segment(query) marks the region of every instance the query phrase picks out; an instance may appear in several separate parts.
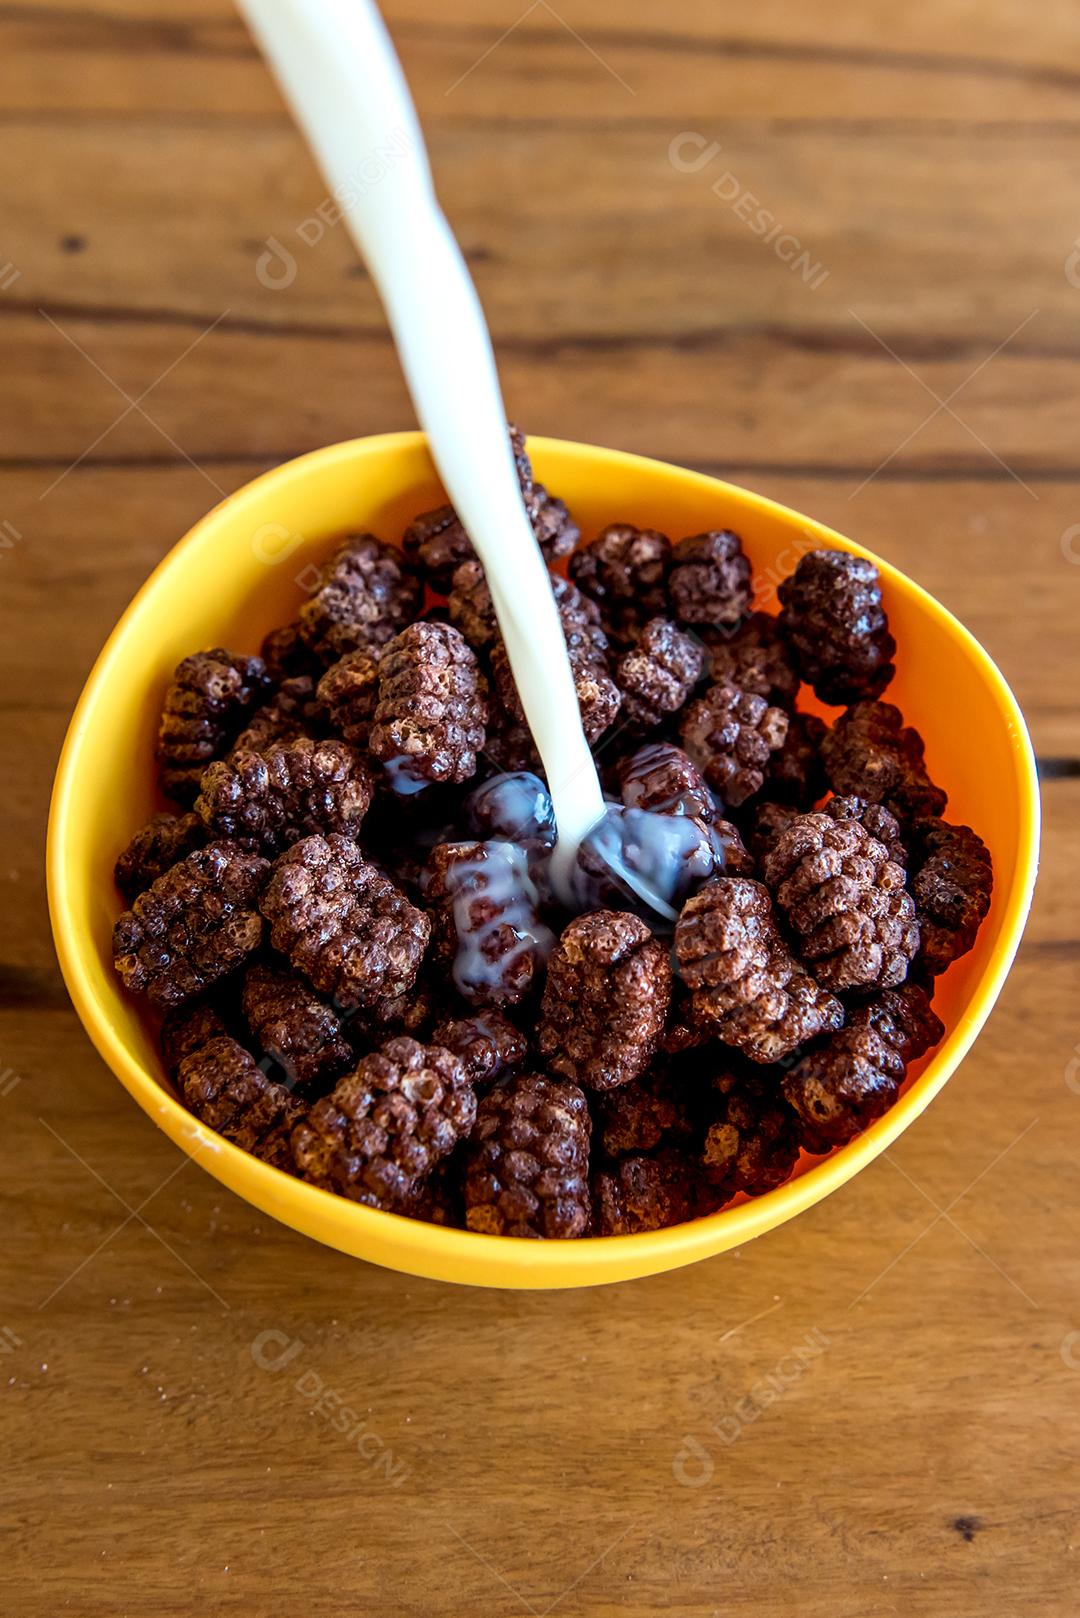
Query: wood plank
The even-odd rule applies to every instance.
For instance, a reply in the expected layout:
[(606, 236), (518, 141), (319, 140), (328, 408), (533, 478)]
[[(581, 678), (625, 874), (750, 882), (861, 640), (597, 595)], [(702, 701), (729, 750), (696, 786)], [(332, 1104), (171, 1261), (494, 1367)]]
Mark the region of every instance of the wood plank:
[[(1080, 365), (1063, 357), (1002, 353), (985, 365), (946, 411), (936, 403), (961, 386), (989, 352), (989, 343), (958, 358), (913, 358), (917, 377), (876, 344), (822, 359), (812, 348), (748, 332), (714, 344), (676, 348), (650, 341), (608, 346), (501, 341), (502, 374), (509, 411), (539, 432), (606, 443), (712, 467), (769, 466), (835, 470), (849, 477), (852, 491), (879, 468), (895, 476), (940, 471), (1016, 481), (1030, 503), (1039, 504), (1032, 486), (1043, 475), (1071, 478), (1078, 471), (1072, 410), (1080, 381)], [(57, 478), (81, 455), (128, 460), (190, 457), (204, 468), (208, 490), (220, 486), (212, 464), (225, 457), (277, 460), (346, 437), (410, 425), (414, 420), (388, 336), (383, 330), (351, 335), (279, 334), (200, 322), (194, 331), (144, 319), (110, 324), (59, 312), (52, 322), (28, 312), (6, 319), (8, 396), (4, 404), (4, 456), (9, 464), (37, 460)], [(587, 363), (590, 387), (575, 385)]]
[[(687, 123), (665, 130), (616, 130), (593, 142), (583, 165), (581, 133), (559, 126), (489, 132), (446, 126), (433, 130), (433, 155), (446, 208), (469, 255), (500, 346), (527, 341), (570, 367), (581, 365), (575, 347), (551, 353), (569, 337), (585, 347), (619, 337), (623, 369), (636, 372), (653, 344), (678, 343), (729, 363), (730, 348), (750, 334), (791, 333), (799, 348), (828, 353), (839, 374), (848, 354), (885, 357), (853, 312), (912, 361), (954, 357), (957, 384), (1013, 333), (1007, 354), (1054, 359), (1076, 353), (1077, 272), (1065, 273), (1077, 237), (1070, 190), (1076, 165), (1076, 134), (895, 132), (888, 139), (889, 184), (882, 186), (880, 146), (835, 129), (697, 131), (722, 147), (697, 173), (673, 168), (669, 149)], [(340, 227), (324, 228), (315, 214), (326, 192), (291, 127), (274, 125), (229, 142), (206, 126), (147, 126), (135, 141), (122, 123), (70, 129), (29, 124), (0, 145), (0, 184), (13, 198), (3, 226), (3, 255), (22, 273), (0, 298), (0, 318), (44, 304), (61, 320), (65, 309), (183, 313), (193, 336), (227, 309), (235, 322), (346, 333), (382, 329), (381, 312)], [(276, 283), (261, 284), (255, 269), (273, 236), (295, 263), (263, 267)], [(33, 188), (18, 184), (29, 153), (48, 181)], [(694, 144), (676, 147), (684, 166), (702, 156)], [(62, 244), (73, 235), (87, 245), (74, 256)], [(184, 201), (198, 176), (199, 210)], [(90, 200), (103, 228), (89, 229)], [(394, 183), (389, 157), (381, 183)]]
[[(753, 17), (718, 16), (710, 5), (682, 0), (663, 17), (641, 0), (612, 9), (605, 0), (565, 8), (525, 7), (515, 16), (498, 0), (453, 17), (434, 0), (393, 0), (384, 10), (427, 120), (502, 124), (526, 119), (575, 123), (660, 121), (719, 118), (723, 121), (782, 117), (804, 119), (972, 122), (1077, 121), (1076, 20), (1063, 10), (1058, 25), (1073, 49), (1047, 57), (1018, 0), (981, 7), (978, 47), (973, 51), (963, 1), (907, 8), (901, 17), (880, 2), (863, 7), (847, 0), (793, 34), (784, 5), (755, 8)], [(201, 113), (216, 120), (280, 118), (279, 102), (234, 12), (220, 0), (167, 12), (138, 0), (94, 12), (53, 0), (48, 4), (6, 6), (0, 17), (0, 91), (6, 111), (53, 112), (65, 119), (90, 111), (158, 118)]]

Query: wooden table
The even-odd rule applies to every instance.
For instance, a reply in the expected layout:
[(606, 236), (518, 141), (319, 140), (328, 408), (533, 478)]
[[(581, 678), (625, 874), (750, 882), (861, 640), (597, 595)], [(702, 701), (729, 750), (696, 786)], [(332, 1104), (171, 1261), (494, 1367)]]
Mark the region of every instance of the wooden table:
[(529, 1296), (456, 1290), (368, 1268), (271, 1224), (180, 1157), (96, 1059), (69, 1006), (50, 947), (40, 866), (51, 773), (70, 710), (101, 639), (150, 567), (215, 499), (285, 457), (342, 438), (410, 424), (411, 414), (376, 301), (259, 60), (225, 1), (40, 0), (0, 9), (0, 329), (5, 337), (0, 454), (0, 643), (6, 795), (0, 1080), (5, 1238), (0, 1337), (6, 1543), (0, 1563), (5, 1612), (36, 1615), (642, 1614), (1052, 1618), (1076, 1612), (1080, 1377), (1080, 1018), (1078, 1014), (1080, 471), (1077, 454), (1080, 14), (1066, 4), (760, 0), (751, 8), (640, 0), (395, 0), (386, 8), (428, 130), (441, 188), (493, 320), (511, 412), (534, 431), (604, 442), (721, 471), (837, 525), (915, 574), (981, 636), (1019, 693), (1043, 764), (1047, 829), (1042, 883), (1024, 948), (988, 1029), (944, 1095), (888, 1155), (840, 1194), (758, 1244), (688, 1271), (598, 1292)]

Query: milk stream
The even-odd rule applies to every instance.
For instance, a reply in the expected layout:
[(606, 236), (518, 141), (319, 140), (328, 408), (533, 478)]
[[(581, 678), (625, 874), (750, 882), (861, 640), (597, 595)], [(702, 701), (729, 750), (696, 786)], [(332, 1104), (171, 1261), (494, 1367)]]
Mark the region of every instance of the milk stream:
[[(447, 492), (484, 566), (524, 711), (540, 754), (555, 807), (561, 845), (559, 867), (570, 867), (577, 845), (604, 812), (600, 784), (581, 725), (570, 668), (544, 561), (525, 512), (506, 431), (506, 420), (490, 337), (468, 269), (436, 197), (420, 125), (396, 54), (375, 5), (367, 0), (241, 0), (241, 6), (305, 134), (384, 302), (409, 389)], [(373, 156), (393, 150), (392, 172), (374, 181), (366, 177)]]
[[(550, 861), (552, 885), (566, 906), (573, 907), (579, 847), (606, 814), (600, 782), (583, 732), (568, 657), (545, 563), (525, 512), (512, 457), (490, 335), (465, 261), (437, 200), (420, 124), (392, 44), (372, 0), (240, 0), (240, 5), (316, 157), (349, 232), (363, 257), (382, 298), (414, 404), (446, 490), (482, 562), (526, 718), (544, 766), (559, 833)], [(670, 921), (671, 899), (650, 891), (650, 874), (625, 857), (617, 834), (612, 858), (623, 865), (626, 887)]]

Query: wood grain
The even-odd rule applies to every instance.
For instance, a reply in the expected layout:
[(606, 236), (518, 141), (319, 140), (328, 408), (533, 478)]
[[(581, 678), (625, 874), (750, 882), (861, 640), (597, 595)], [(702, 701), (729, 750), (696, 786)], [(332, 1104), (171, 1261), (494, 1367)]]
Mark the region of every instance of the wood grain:
[[(1063, 271), (1078, 234), (1069, 191), (1078, 135), (1072, 128), (992, 130), (970, 125), (859, 133), (828, 122), (793, 129), (727, 122), (706, 109), (693, 117), (677, 104), (652, 127), (579, 128), (550, 117), (493, 130), (480, 123), (432, 122), (434, 168), (501, 342), (512, 352), (547, 344), (647, 346), (649, 340), (719, 345), (750, 331), (796, 328), (803, 345), (874, 354), (875, 342), (850, 311), (919, 358), (956, 358), (966, 374), (1035, 309), (1039, 315), (1012, 352), (1058, 362), (1076, 356), (1075, 313), (1080, 293)], [(224, 325), (354, 334), (382, 330), (376, 299), (339, 228), (320, 229), (317, 210), (327, 196), (296, 131), (284, 121), (247, 127), (148, 119), (137, 126), (101, 117), (82, 127), (15, 117), (0, 149), (0, 182), (19, 199), (5, 219), (4, 254), (23, 270), (26, 284), (9, 289), (5, 305), (13, 314), (46, 298), (54, 313), (85, 307), (104, 322), (155, 312), (191, 337), (228, 310)], [(759, 205), (806, 251), (810, 265), (795, 270), (766, 248), (751, 224)], [(255, 267), (270, 236), (296, 258), (296, 277), (283, 290), (259, 282)], [(49, 177), (41, 191), (17, 185), (31, 140)], [(738, 213), (729, 174), (758, 201)], [(200, 175), (200, 207), (186, 205), (194, 172)], [(382, 158), (383, 184), (394, 185), (392, 153)], [(63, 247), (71, 233), (86, 241), (76, 255)], [(90, 230), (91, 197), (101, 229)]]
[[(1019, 693), (1044, 767), (1045, 866), (1027, 941), (987, 1031), (943, 1095), (892, 1152), (839, 1194), (760, 1243), (687, 1271), (597, 1293), (504, 1296), (410, 1281), (315, 1247), (229, 1196), (151, 1128), (91, 1050), (67, 1002), (49, 940), (41, 867), (50, 779), (71, 707), (103, 636), (147, 572), (208, 505), (270, 464), (323, 442), (409, 424), (411, 415), (373, 294), (336, 227), (310, 246), (298, 232), (325, 194), (268, 79), (225, 0), (162, 8), (143, 0), (0, 5), (0, 335), (0, 712), (7, 832), (0, 868), (0, 1120), (5, 1147), (0, 1396), (6, 1487), (0, 1586), (19, 1617), (211, 1614), (652, 1615), (798, 1618), (1065, 1618), (1075, 1612), (1077, 1399), (1080, 1394), (1080, 1029), (1075, 1008), (1080, 938), (1080, 488), (1075, 187), (1080, 30), (1074, 6), (837, 0), (823, 14), (779, 0), (720, 14), (708, 0), (577, 0), (571, 5), (395, 0), (386, 7), (429, 132), (440, 185), (491, 314), (511, 408), (532, 430), (610, 443), (724, 472), (850, 533), (922, 580), (982, 638)], [(730, 172), (829, 273), (811, 289), (712, 187)], [(276, 290), (255, 273), (270, 236), (293, 253), (296, 276)], [(672, 140), (693, 135), (720, 147), (699, 169), (671, 163)]]

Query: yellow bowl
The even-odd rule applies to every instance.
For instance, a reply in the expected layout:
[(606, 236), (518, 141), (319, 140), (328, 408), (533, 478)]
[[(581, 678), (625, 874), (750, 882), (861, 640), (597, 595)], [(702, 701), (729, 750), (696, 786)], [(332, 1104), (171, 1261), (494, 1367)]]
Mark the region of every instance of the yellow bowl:
[[(1037, 865), (1039, 802), (1032, 750), (1018, 705), (996, 667), (969, 632), (914, 582), (879, 560), (887, 609), (899, 647), (897, 675), (887, 695), (924, 734), (930, 771), (950, 792), (949, 816), (975, 826), (993, 852), (996, 891), (976, 947), (941, 980), (936, 1003), (948, 1030), (941, 1046), (914, 1069), (896, 1105), (861, 1136), (825, 1160), (802, 1159), (787, 1185), (692, 1223), (654, 1233), (572, 1242), (531, 1242), (443, 1229), (353, 1204), (270, 1168), (209, 1131), (186, 1111), (164, 1077), (150, 1020), (122, 991), (112, 967), (110, 941), (119, 903), (110, 872), (119, 849), (159, 804), (154, 788), (153, 743), (162, 692), (174, 665), (190, 651), (216, 644), (254, 651), (268, 628), (291, 619), (313, 566), (341, 533), (362, 528), (395, 540), (411, 518), (443, 498), (422, 434), (404, 433), (339, 444), (299, 458), (257, 479), (214, 508), (165, 558), (119, 621), (89, 677), (70, 726), (54, 786), (47, 855), (50, 908), (58, 956), (76, 1009), (102, 1057), (157, 1125), (225, 1185), (270, 1215), (335, 1248), (401, 1271), (460, 1283), (527, 1288), (587, 1285), (622, 1280), (677, 1267), (742, 1244), (794, 1216), (848, 1180), (889, 1145), (941, 1089), (980, 1031), (1008, 972), (1028, 913)], [(609, 520), (624, 519), (678, 536), (726, 526), (742, 534), (764, 606), (804, 550), (826, 545), (868, 555), (843, 537), (773, 502), (713, 478), (620, 452), (553, 440), (529, 440), (538, 477), (567, 501), (589, 539)]]

